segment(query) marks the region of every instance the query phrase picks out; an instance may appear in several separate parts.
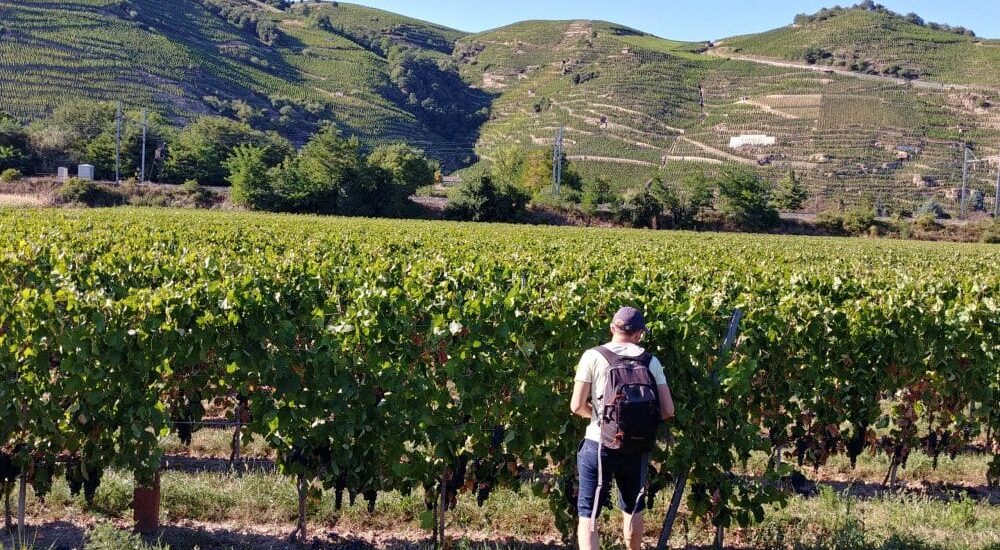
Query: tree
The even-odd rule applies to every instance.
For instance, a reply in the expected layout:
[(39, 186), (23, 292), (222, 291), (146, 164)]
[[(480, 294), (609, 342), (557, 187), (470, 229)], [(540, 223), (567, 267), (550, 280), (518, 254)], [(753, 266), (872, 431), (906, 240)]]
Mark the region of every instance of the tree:
[(33, 167), (33, 161), (30, 149), (29, 139), (26, 131), (17, 121), (4, 117), (0, 117), (0, 171), (15, 169), (22, 173), (28, 173)]
[(590, 215), (596, 214), (602, 205), (610, 204), (613, 200), (610, 181), (605, 175), (600, 175), (593, 179), (584, 180), (581, 201), (581, 206), (584, 212)]
[(170, 143), (168, 158), (164, 171), (164, 180), (173, 183), (180, 183), (188, 179), (194, 179), (203, 185), (225, 185), (228, 174), (225, 163), (235, 149), (242, 145), (253, 145), (263, 147), (267, 165), (275, 165), (294, 152), (290, 142), (274, 133), (265, 133), (253, 129), (247, 124), (216, 116), (206, 116), (199, 118), (180, 131)]
[(266, 151), (262, 146), (242, 145), (235, 149), (226, 162), (226, 167), (229, 172), (228, 181), (231, 186), (230, 198), (233, 204), (257, 210), (268, 210), (274, 208), (274, 189), (268, 174), (269, 168), (266, 162)]
[(664, 211), (669, 217), (671, 226), (675, 228), (693, 228), (700, 213), (711, 206), (714, 199), (714, 195), (711, 183), (702, 171), (686, 175), (678, 185), (667, 185), (660, 176), (656, 176), (651, 183), (650, 190), (653, 195), (662, 206)]
[(495, 222), (516, 220), (523, 213), (529, 197), (514, 185), (502, 183), (496, 185), (490, 176), (483, 176), (479, 179), (466, 182), (456, 188), (447, 209), (447, 213), (452, 218), (469, 221)]
[(437, 168), (436, 164), (428, 160), (422, 151), (401, 143), (376, 148), (368, 157), (367, 161), (371, 169), (386, 171), (383, 175), (375, 173), (371, 176), (381, 183), (379, 193), (378, 209), (380, 215), (397, 215), (405, 213), (409, 208), (410, 203), (409, 199), (419, 187), (435, 184)]
[(776, 209), (787, 211), (799, 211), (808, 198), (808, 193), (804, 186), (794, 171), (790, 171), (778, 184), (773, 196), (772, 204)]
[(493, 161), (490, 167), (490, 175), (492, 180), (504, 184), (515, 184), (519, 182), (521, 178), (521, 174), (525, 160), (521, 149), (513, 145), (509, 145), (498, 148), (493, 157)]
[(366, 161), (362, 153), (360, 142), (356, 138), (344, 139), (336, 127), (328, 126), (312, 137), (295, 158), (285, 161), (278, 170), (275, 187), (283, 208), (287, 211), (353, 215), (373, 215), (374, 191)]
[(646, 187), (638, 189), (630, 189), (626, 191), (616, 209), (616, 216), (620, 222), (637, 228), (642, 227), (657, 227), (657, 217), (662, 213), (663, 206)]
[(518, 180), (518, 184), (521, 189), (532, 195), (541, 191), (544, 189), (553, 185), (553, 156), (550, 152), (543, 150), (535, 150), (524, 156), (522, 166)]
[(769, 185), (757, 174), (745, 168), (739, 167), (730, 167), (723, 171), (719, 184), (719, 189), (722, 211), (741, 227), (753, 230), (764, 230), (775, 226), (779, 221), (778, 213), (769, 203)]

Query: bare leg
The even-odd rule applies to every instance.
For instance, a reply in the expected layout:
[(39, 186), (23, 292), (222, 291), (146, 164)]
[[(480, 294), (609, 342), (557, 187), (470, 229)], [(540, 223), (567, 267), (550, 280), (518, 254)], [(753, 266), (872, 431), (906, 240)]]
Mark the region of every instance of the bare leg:
[(590, 518), (584, 518), (580, 517), (578, 525), (578, 538), (579, 550), (599, 550), (599, 534), (597, 529), (591, 529), (591, 522)]
[(629, 550), (641, 550), (644, 531), (644, 521), (642, 511), (632, 515), (623, 512), (623, 526), (624, 536)]

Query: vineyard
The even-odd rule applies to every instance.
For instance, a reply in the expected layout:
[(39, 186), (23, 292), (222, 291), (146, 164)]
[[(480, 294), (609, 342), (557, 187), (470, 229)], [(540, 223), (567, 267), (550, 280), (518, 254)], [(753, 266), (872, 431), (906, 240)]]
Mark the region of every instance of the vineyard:
[[(603, 341), (609, 315), (622, 303), (643, 304), (652, 332), (649, 344), (665, 364), (679, 412), (654, 458), (650, 500), (663, 499), (679, 475), (690, 472), (685, 504), (693, 516), (725, 528), (759, 523), (790, 497), (788, 484), (833, 459), (884, 456), (889, 486), (918, 451), (943, 462), (975, 449), (991, 460), (980, 483), (1000, 484), (997, 401), (1000, 386), (999, 252), (993, 247), (856, 241), (848, 249), (838, 240), (633, 232), (134, 210), (102, 211), (0, 211), (0, 391), (3, 479), (44, 497), (60, 474), (91, 501), (106, 471), (132, 472), (138, 485), (152, 484), (161, 465), (164, 438), (174, 432), (186, 444), (208, 404), (241, 424), (244, 443), (263, 442), (298, 495), (298, 537), (307, 537), (306, 504), (323, 491), (361, 495), (373, 507), (388, 494), (424, 494), (427, 532), (464, 498), (486, 501), (494, 491), (528, 487), (547, 498), (556, 526), (568, 537), (574, 521), (574, 457), (584, 427), (567, 412), (573, 369), (582, 350)], [(720, 361), (717, 349), (734, 309), (745, 314), (734, 353)], [(641, 262), (622, 265), (615, 251), (623, 245)], [(739, 475), (761, 455), (760, 475)]]

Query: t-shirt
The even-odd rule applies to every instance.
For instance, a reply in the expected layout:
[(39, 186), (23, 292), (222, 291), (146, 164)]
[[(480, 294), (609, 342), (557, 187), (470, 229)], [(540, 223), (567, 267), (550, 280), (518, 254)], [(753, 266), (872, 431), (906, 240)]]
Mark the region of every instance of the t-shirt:
[[(598, 442), (601, 440), (601, 432), (598, 421), (603, 411), (603, 403), (600, 398), (605, 390), (607, 375), (610, 365), (601, 353), (592, 349), (585, 352), (581, 358), (577, 367), (575, 381), (591, 383), (591, 401), (593, 408), (591, 422), (586, 431), (586, 439)], [(602, 346), (617, 355), (627, 357), (638, 357), (646, 351), (637, 345), (629, 343), (609, 343)], [(649, 368), (656, 383), (661, 386), (667, 385), (667, 381), (662, 363), (654, 356), (650, 363)]]

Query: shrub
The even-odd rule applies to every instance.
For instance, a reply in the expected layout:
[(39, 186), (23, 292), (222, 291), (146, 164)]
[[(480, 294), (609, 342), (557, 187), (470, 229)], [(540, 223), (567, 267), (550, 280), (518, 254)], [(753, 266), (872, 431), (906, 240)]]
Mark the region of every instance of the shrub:
[(473, 221), (513, 221), (520, 217), (524, 210), (529, 197), (511, 184), (496, 185), (490, 176), (484, 176), (477, 180), (468, 181), (457, 187), (447, 208), (447, 214), (454, 219)]
[(22, 173), (17, 169), (13, 168), (9, 168), (0, 172), (0, 182), (7, 183), (11, 183), (21, 179)]
[(934, 198), (930, 198), (917, 210), (916, 214), (918, 217), (924, 215), (932, 215), (934, 219), (945, 219), (948, 217), (943, 207)]
[(818, 213), (814, 222), (817, 228), (833, 234), (840, 234), (844, 232), (844, 220), (842, 215), (838, 212), (834, 210), (828, 210)]
[(992, 244), (1000, 244), (1000, 221), (996, 220), (982, 231), (981, 242)]
[(873, 208), (867, 204), (861, 204), (847, 211), (843, 217), (843, 227), (845, 231), (853, 235), (859, 235), (865, 233), (874, 225), (875, 221)]
[(938, 223), (936, 215), (930, 213), (924, 213), (918, 215), (915, 219), (914, 226), (923, 231), (935, 231), (940, 229), (943, 227)]
[(662, 205), (650, 191), (645, 188), (641, 189), (631, 189), (625, 192), (616, 209), (616, 218), (622, 223), (635, 227), (654, 227), (659, 216), (663, 209)]
[(125, 204), (126, 200), (124, 195), (117, 191), (109, 189), (93, 181), (87, 181), (71, 178), (56, 193), (57, 202), (63, 204), (79, 204), (94, 207), (104, 207), (119, 206)]

